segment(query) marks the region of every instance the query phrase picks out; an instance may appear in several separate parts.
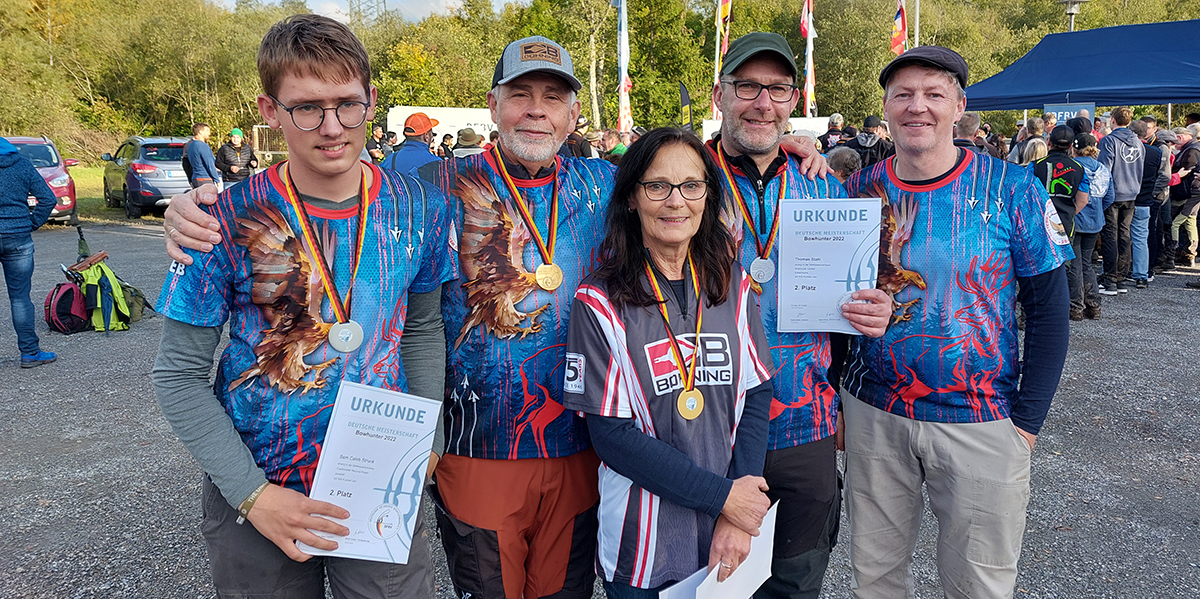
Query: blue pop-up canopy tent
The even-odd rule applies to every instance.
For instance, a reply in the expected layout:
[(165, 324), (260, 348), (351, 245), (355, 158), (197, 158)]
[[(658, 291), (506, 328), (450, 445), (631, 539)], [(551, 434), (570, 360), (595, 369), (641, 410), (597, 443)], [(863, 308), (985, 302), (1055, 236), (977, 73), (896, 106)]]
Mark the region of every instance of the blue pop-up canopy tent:
[(1122, 26), (1047, 35), (1024, 56), (999, 73), (967, 88), (967, 109), (972, 111), (1040, 108), (1043, 104), (1093, 102), (1098, 106), (1147, 105), (1200, 102), (1200, 19), (1162, 23)]

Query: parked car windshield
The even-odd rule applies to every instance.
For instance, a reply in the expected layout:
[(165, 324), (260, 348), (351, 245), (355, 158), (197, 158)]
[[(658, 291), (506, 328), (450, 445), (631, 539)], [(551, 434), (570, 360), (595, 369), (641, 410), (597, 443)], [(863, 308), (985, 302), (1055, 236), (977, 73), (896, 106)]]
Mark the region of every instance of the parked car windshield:
[(14, 144), (18, 149), (19, 153), (30, 161), (35, 168), (52, 167), (58, 165), (59, 162), (57, 154), (52, 147), (46, 144)]
[(184, 148), (183, 144), (164, 144), (160, 145), (146, 145), (142, 147), (141, 158), (145, 160), (156, 161), (181, 161), (184, 152)]

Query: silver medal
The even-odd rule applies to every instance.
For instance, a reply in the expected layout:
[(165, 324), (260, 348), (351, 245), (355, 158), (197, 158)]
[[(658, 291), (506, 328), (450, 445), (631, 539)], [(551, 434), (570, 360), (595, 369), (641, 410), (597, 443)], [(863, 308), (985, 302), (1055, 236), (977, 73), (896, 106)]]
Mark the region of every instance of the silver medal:
[(760, 284), (764, 284), (773, 279), (775, 272), (775, 265), (770, 259), (759, 257), (752, 261), (750, 268), (750, 274), (753, 280)]
[(363, 328), (356, 322), (352, 320), (345, 323), (341, 323), (333, 324), (329, 330), (328, 337), (330, 345), (336, 350), (343, 353), (348, 353), (357, 350), (363, 342), (364, 337)]

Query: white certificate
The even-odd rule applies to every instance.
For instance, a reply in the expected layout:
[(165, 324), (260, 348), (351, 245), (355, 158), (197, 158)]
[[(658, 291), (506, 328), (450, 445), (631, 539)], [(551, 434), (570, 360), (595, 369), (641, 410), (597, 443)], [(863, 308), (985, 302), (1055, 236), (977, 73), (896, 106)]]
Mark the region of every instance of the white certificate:
[(759, 536), (752, 538), (750, 551), (744, 560), (724, 582), (718, 582), (717, 577), (719, 566), (710, 570), (702, 568), (692, 575), (660, 592), (659, 599), (749, 599), (760, 586), (770, 577), (773, 554), (774, 536), (778, 501), (768, 511), (763, 520)]
[(297, 541), (298, 548), (305, 553), (403, 564), (407, 563), (419, 512), (422, 492), (440, 406), (438, 402), (411, 395), (342, 381), (333, 409), (315, 474), (310, 497), (337, 505), (351, 512), (346, 520), (330, 519), (350, 528), (350, 534), (344, 537), (317, 531), (313, 533), (338, 543), (338, 549), (326, 552)]
[(850, 295), (856, 290), (875, 288), (880, 238), (881, 200), (877, 198), (828, 200), (786, 199), (781, 203), (779, 240), (778, 327), (779, 332), (831, 332), (860, 334), (841, 314), (841, 306), (850, 301)]

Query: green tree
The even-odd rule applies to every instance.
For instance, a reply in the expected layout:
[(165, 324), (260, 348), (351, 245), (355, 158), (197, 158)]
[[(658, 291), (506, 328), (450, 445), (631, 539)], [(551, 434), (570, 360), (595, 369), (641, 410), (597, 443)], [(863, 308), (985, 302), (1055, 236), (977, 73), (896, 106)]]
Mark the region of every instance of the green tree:
[(438, 106), (446, 103), (447, 97), (433, 68), (434, 59), (423, 45), (402, 41), (394, 45), (380, 76), (376, 78), (381, 106)]

